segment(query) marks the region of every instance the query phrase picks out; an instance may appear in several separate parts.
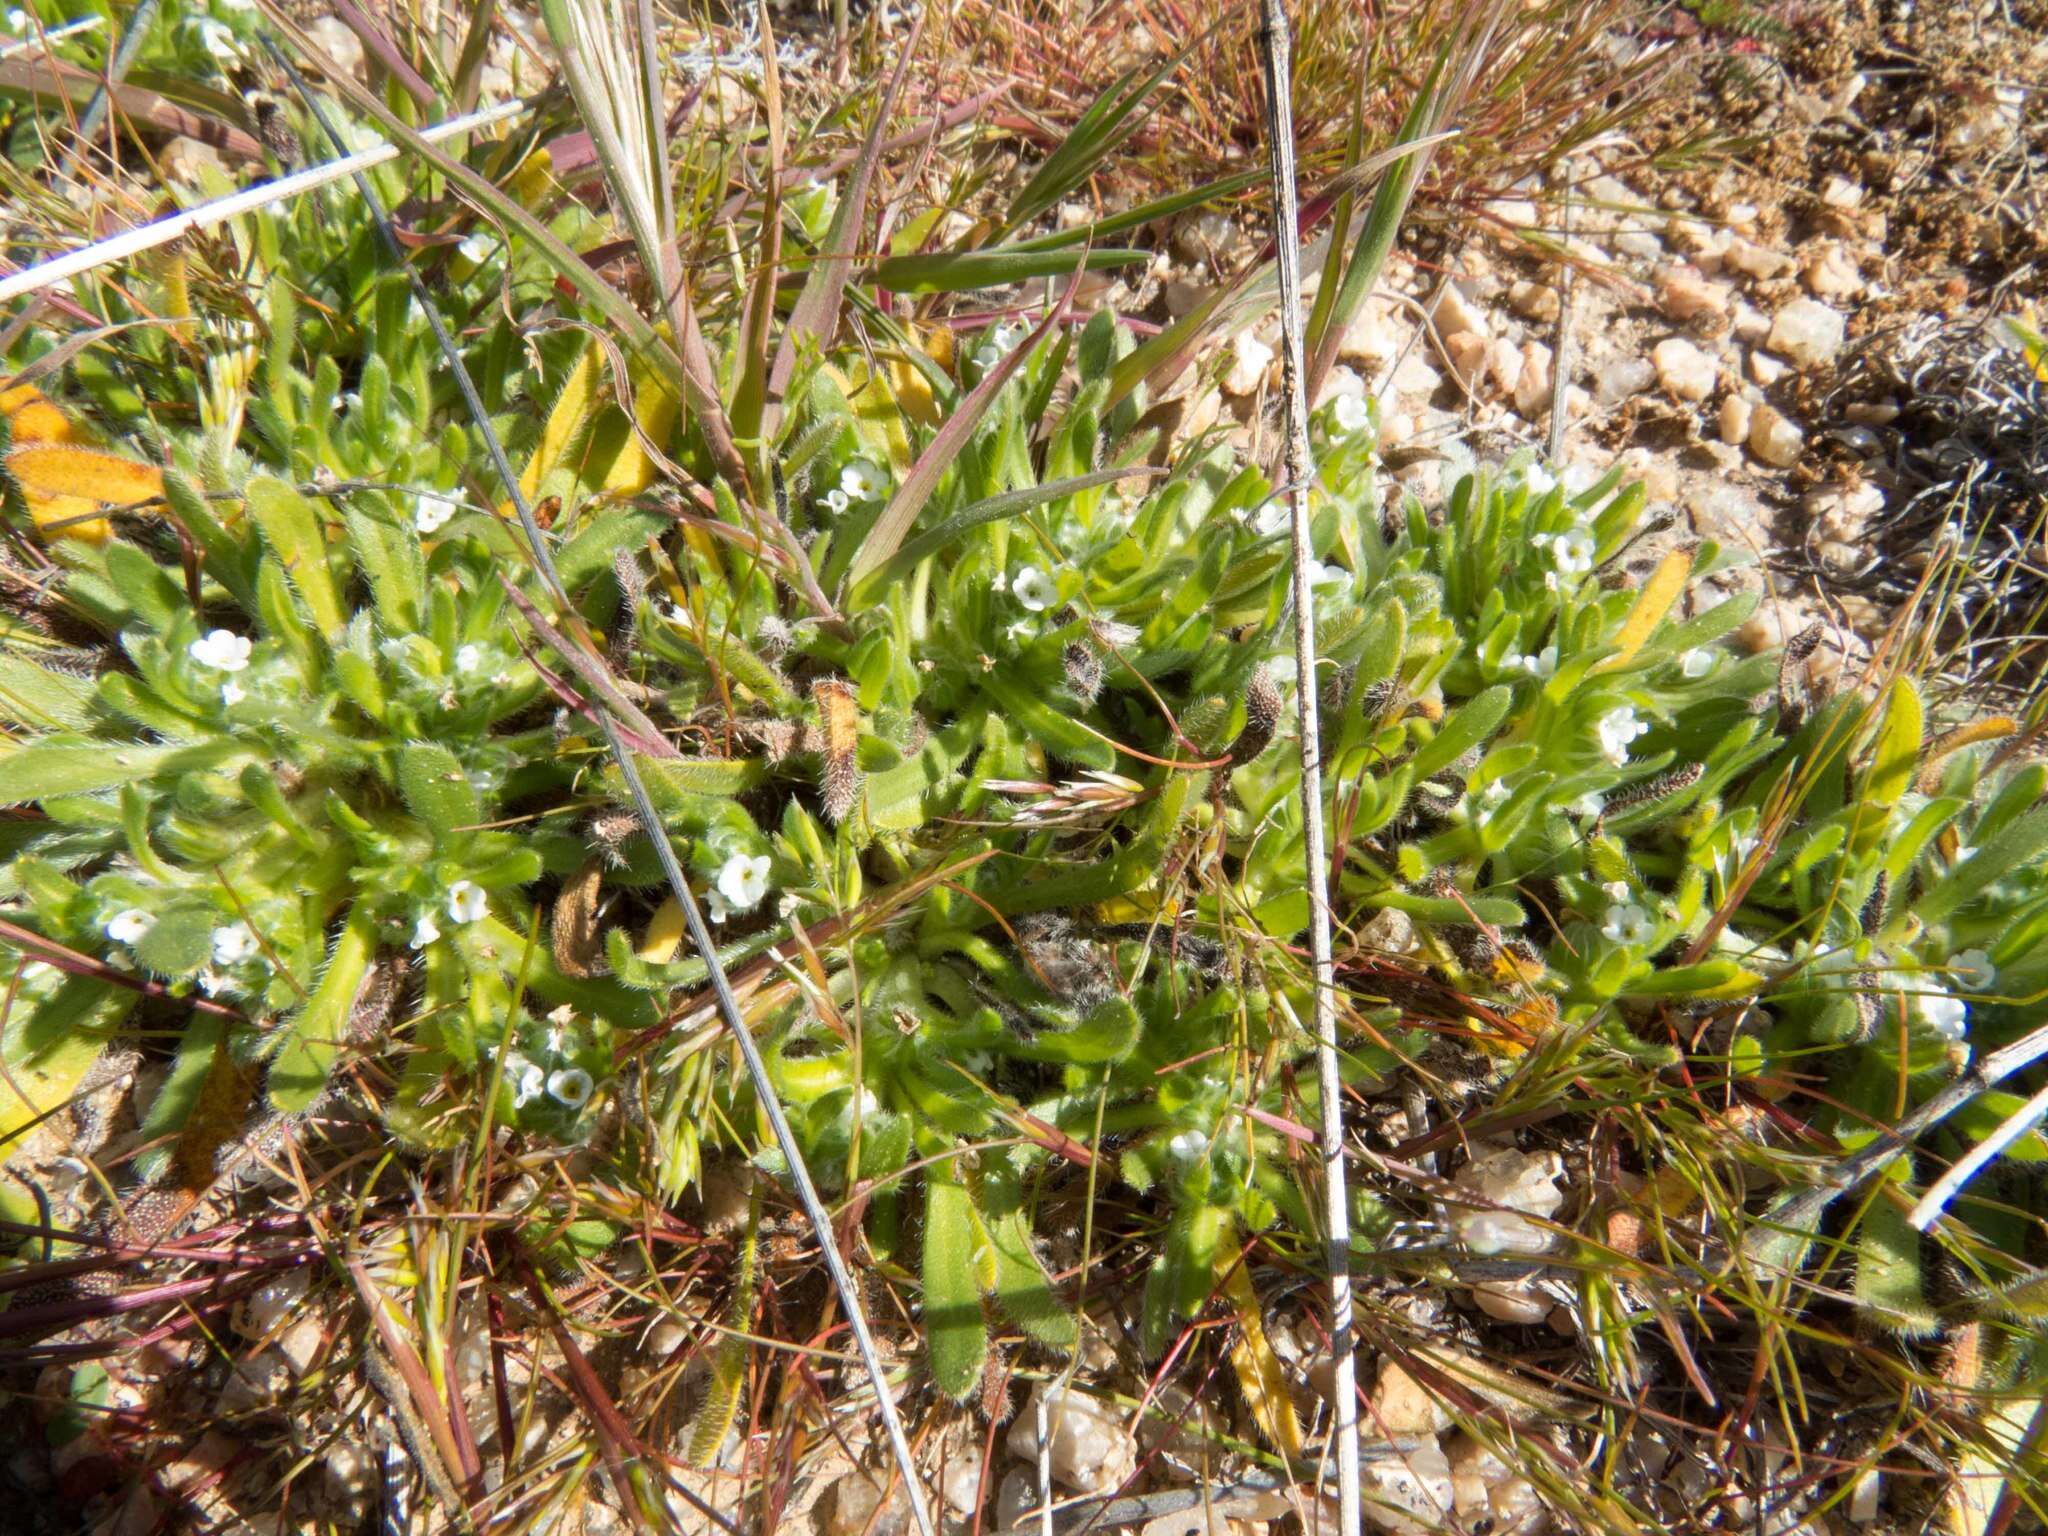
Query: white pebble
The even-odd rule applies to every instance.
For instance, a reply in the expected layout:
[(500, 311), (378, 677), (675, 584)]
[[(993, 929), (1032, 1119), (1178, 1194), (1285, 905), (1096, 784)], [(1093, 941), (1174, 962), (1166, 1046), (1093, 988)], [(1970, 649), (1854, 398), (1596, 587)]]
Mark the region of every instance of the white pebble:
[(1717, 369), (1713, 359), (1691, 342), (1679, 337), (1669, 337), (1657, 343), (1652, 352), (1652, 360), (1661, 386), (1676, 399), (1696, 402), (1706, 399), (1716, 383)]
[(1038, 1425), (1040, 1403), (1044, 1401), (1048, 1426), (1051, 1476), (1056, 1481), (1079, 1492), (1099, 1492), (1122, 1482), (1135, 1467), (1135, 1441), (1112, 1408), (1073, 1389), (1057, 1389), (1050, 1394), (1042, 1383), (1013, 1422), (1006, 1443), (1012, 1455), (1035, 1464), (1039, 1450)]
[(1453, 1485), (1450, 1466), (1441, 1449), (1433, 1441), (1405, 1454), (1372, 1457), (1362, 1468), (1363, 1512), (1366, 1521), (1397, 1536), (1419, 1536), (1442, 1529), (1453, 1505)]
[(1766, 464), (1781, 468), (1789, 468), (1798, 461), (1803, 447), (1803, 435), (1797, 427), (1773, 407), (1762, 403), (1753, 412), (1749, 436), (1749, 447), (1753, 455)]
[(1274, 349), (1248, 331), (1237, 336), (1232, 344), (1230, 365), (1223, 382), (1224, 392), (1238, 396), (1249, 395), (1257, 390), (1264, 381), (1275, 356)]
[(1739, 446), (1746, 441), (1750, 431), (1753, 406), (1745, 396), (1730, 393), (1722, 402), (1719, 417), (1719, 436), (1724, 445)]
[(1564, 1170), (1557, 1153), (1526, 1154), (1511, 1146), (1479, 1151), (1456, 1175), (1453, 1182), (1485, 1204), (1450, 1207), (1449, 1218), (1453, 1234), (1476, 1254), (1540, 1254), (1552, 1247), (1553, 1233), (1527, 1217), (1550, 1218), (1563, 1206), (1564, 1194), (1556, 1185)]
[(1659, 285), (1659, 304), (1664, 314), (1674, 321), (1685, 322), (1703, 314), (1720, 315), (1726, 313), (1729, 305), (1729, 290), (1725, 285), (1709, 281), (1692, 266), (1676, 265), (1665, 269)]
[(1776, 311), (1767, 343), (1771, 350), (1801, 368), (1815, 367), (1832, 361), (1842, 348), (1846, 335), (1846, 321), (1843, 314), (1813, 299), (1795, 299)]

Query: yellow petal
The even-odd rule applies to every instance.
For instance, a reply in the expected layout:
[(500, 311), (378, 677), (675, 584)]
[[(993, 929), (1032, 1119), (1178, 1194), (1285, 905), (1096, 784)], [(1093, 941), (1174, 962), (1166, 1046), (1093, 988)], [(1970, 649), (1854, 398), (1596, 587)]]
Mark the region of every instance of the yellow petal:
[(32, 385), (19, 385), (0, 392), (0, 414), (8, 418), (13, 443), (17, 445), (36, 443), (70, 443), (76, 441), (76, 433), (67, 417)]
[(104, 542), (112, 536), (112, 524), (100, 513), (100, 503), (90, 498), (66, 496), (46, 496), (24, 491), (24, 502), (39, 531), (47, 538), (72, 538), (94, 543)]
[(14, 449), (7, 458), (8, 469), (27, 495), (83, 497), (112, 508), (160, 499), (163, 495), (163, 474), (158, 468), (71, 444), (38, 443)]
[(641, 960), (651, 964), (665, 964), (671, 961), (679, 949), (686, 928), (681, 905), (671, 896), (663, 902), (651, 919), (636, 953)]

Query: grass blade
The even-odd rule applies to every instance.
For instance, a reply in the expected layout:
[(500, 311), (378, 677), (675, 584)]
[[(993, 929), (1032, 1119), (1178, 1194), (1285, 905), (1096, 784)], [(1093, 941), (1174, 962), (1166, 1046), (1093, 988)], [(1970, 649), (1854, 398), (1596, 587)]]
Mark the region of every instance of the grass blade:
[(993, 250), (921, 254), (883, 259), (874, 267), (874, 282), (883, 289), (903, 293), (960, 292), (1008, 285), (1042, 277), (1066, 275), (1076, 270), (1097, 271), (1141, 263), (1149, 259), (1144, 251), (1124, 249), (1095, 250), (1084, 253), (1061, 250), (1026, 251), (1007, 247)]

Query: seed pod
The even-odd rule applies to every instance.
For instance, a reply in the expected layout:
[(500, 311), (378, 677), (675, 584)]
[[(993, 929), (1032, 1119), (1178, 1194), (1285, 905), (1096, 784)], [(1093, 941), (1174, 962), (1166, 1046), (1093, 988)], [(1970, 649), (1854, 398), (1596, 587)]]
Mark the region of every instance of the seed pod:
[(1265, 666), (1261, 665), (1254, 669), (1246, 691), (1246, 723), (1227, 750), (1227, 768), (1234, 769), (1255, 760), (1271, 742), (1281, 719), (1283, 701), (1279, 689)]
[(595, 856), (585, 862), (564, 881), (554, 903), (550, 923), (551, 952), (557, 968), (566, 976), (585, 980), (601, 970), (604, 950), (598, 920), (603, 861)]
[(822, 758), (821, 790), (825, 814), (836, 825), (851, 811), (861, 792), (861, 777), (856, 758), (859, 719), (855, 692), (849, 683), (838, 679), (823, 679), (812, 686), (812, 698), (819, 714)]
[(1699, 782), (1704, 774), (1704, 764), (1695, 762), (1639, 783), (1617, 793), (1608, 799), (1603, 806), (1602, 817), (1616, 815), (1633, 807), (1667, 798), (1690, 788)]
[(1874, 934), (1883, 922), (1889, 890), (1889, 876), (1887, 871), (1880, 869), (1870, 894), (1859, 912), (1859, 922), (1862, 932), (1867, 936)]
[(637, 816), (630, 812), (621, 810), (604, 810), (592, 817), (587, 828), (589, 838), (598, 856), (614, 869), (623, 865), (625, 845), (641, 831)]
[(1067, 644), (1062, 653), (1062, 659), (1069, 688), (1085, 703), (1093, 704), (1100, 693), (1104, 676), (1102, 662), (1091, 647), (1079, 641), (1074, 641)]

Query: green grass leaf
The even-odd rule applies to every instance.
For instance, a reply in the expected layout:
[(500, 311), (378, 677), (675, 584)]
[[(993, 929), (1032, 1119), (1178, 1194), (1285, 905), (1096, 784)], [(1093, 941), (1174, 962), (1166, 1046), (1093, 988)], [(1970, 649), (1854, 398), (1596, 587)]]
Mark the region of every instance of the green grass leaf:
[(964, 1401), (978, 1388), (989, 1345), (981, 1297), (982, 1233), (970, 1193), (953, 1166), (953, 1158), (943, 1157), (926, 1168), (926, 1210), (922, 1260), (923, 1306), (929, 1361), (935, 1385), (954, 1401)]

